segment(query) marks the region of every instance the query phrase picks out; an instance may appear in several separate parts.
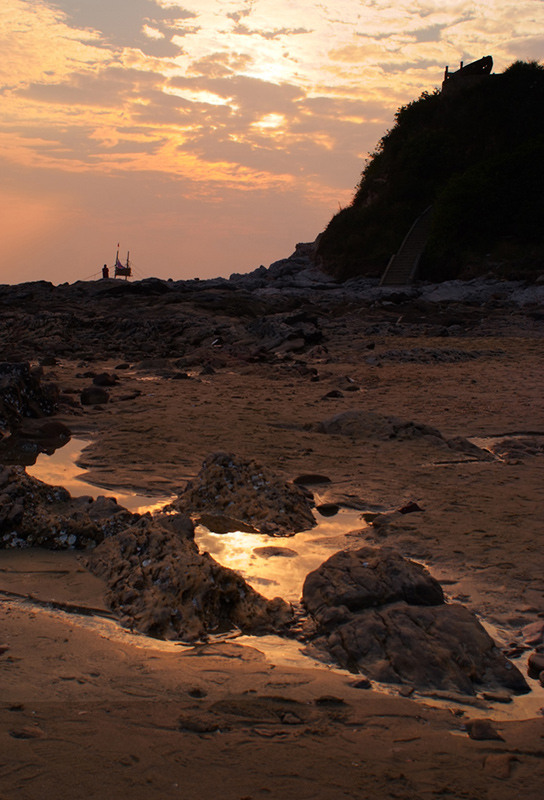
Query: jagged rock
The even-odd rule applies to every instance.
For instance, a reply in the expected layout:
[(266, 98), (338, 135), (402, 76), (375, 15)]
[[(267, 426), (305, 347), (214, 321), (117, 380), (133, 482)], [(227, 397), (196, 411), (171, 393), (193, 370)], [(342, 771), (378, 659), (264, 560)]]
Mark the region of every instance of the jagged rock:
[(110, 498), (99, 497), (96, 501), (91, 497), (72, 498), (67, 490), (58, 486), (50, 486), (27, 475), (24, 469), (18, 466), (0, 468), (0, 549), (22, 548), (36, 546), (54, 549), (84, 548), (93, 546), (137, 519), (140, 515), (133, 515)]
[(489, 451), (481, 448), (471, 442), (463, 437), (459, 436), (447, 440), (447, 444), (448, 448), (455, 452), (463, 453), (478, 460), (489, 461), (494, 461), (494, 456)]
[(127, 627), (133, 627), (148, 635), (192, 641), (237, 628), (245, 633), (276, 633), (291, 624), (292, 610), (280, 597), (270, 601), (259, 595), (238, 573), (219, 565), (208, 553), (200, 554), (194, 542), (154, 520), (143, 518), (134, 525), (105, 540), (85, 558), (85, 563), (88, 569), (106, 582), (109, 588), (108, 601)]
[(16, 431), (21, 428), (24, 418), (42, 418), (53, 413), (57, 409), (58, 389), (53, 384), (42, 385), (38, 376), (31, 372), (29, 363), (25, 362), (16, 363), (6, 362), (0, 362), (0, 437), (3, 433)]
[(402, 507), (398, 509), (398, 513), (403, 515), (425, 511), (414, 501), (411, 501)]
[(498, 457), (509, 460), (520, 459), (533, 456), (539, 456), (544, 455), (544, 437), (542, 436), (530, 436), (508, 437), (492, 445), (492, 450)]
[(260, 532), (274, 536), (291, 535), (296, 532), (309, 529), (317, 525), (312, 513), (312, 507), (306, 491), (293, 484), (289, 484), (266, 468), (254, 461), (248, 461), (229, 453), (216, 453), (209, 456), (203, 463), (202, 469), (194, 480), (190, 481), (173, 505), (184, 513), (193, 514), (203, 512), (210, 515), (234, 518), (254, 527)]
[(221, 534), (237, 531), (252, 533), (260, 532), (254, 527), (242, 521), (223, 515), (216, 515), (203, 512), (195, 517), (195, 523), (203, 526), (214, 533)]
[(544, 652), (533, 652), (529, 657), (528, 662), (528, 666), (530, 674), (537, 677), (544, 671)]
[[(357, 278), (339, 284), (315, 267), (310, 256), (299, 248), (291, 257), (248, 274), (204, 281), (77, 281), (56, 286), (44, 281), (0, 287), (0, 337), (4, 343), (4, 351), (21, 360), (75, 358), (98, 361), (105, 357), (135, 363), (148, 359), (167, 359), (181, 369), (190, 365), (211, 363), (212, 357), (251, 359), (275, 359), (277, 351), (266, 349), (275, 335), (283, 342), (304, 340), (304, 348), (322, 348), (319, 341), (328, 324), (322, 325), (332, 308), (371, 307), (377, 303), (398, 301), (398, 289), (377, 286), (377, 279)], [(479, 321), (472, 308), (479, 308), (499, 291), (517, 308), (528, 307), (530, 313), (532, 303), (543, 304), (544, 285), (527, 286), (526, 282), (477, 279), (436, 285), (423, 284), (406, 289), (403, 325), (383, 320), (368, 326), (368, 336), (397, 335), (405, 326), (425, 332), (444, 328), (443, 313), (437, 314), (437, 306), (454, 305), (453, 319), (474, 325)], [(458, 359), (464, 352), (430, 351), (430, 360)], [(255, 329), (246, 329), (250, 320), (259, 321)], [(231, 318), (228, 323), (218, 321), (218, 315)], [(211, 343), (220, 338), (220, 352)]]
[(387, 417), (372, 411), (354, 410), (347, 410), (315, 424), (313, 428), (316, 432), (331, 435), (343, 435), (357, 438), (378, 439), (382, 440), (391, 439), (407, 439), (429, 437), (445, 444), (441, 434), (438, 430), (422, 423), (404, 421), (394, 417)]
[(504, 741), (504, 739), (497, 731), (492, 724), (490, 720), (482, 719), (475, 719), (467, 722), (465, 726), (470, 738), (474, 740), (497, 740)]
[(306, 578), (302, 601), (318, 625), (317, 636), (310, 648), (315, 653), (326, 653), (342, 666), (354, 672), (362, 672), (372, 680), (409, 685), (421, 689), (433, 688), (473, 695), (479, 687), (506, 688), (519, 693), (529, 691), (526, 681), (514, 665), (506, 659), (474, 615), (460, 604), (445, 604), (441, 585), (420, 565), (407, 560), (393, 551), (364, 547), (357, 551), (337, 553)]
[(534, 646), (544, 644), (544, 619), (529, 624), (522, 629), (521, 633), (526, 644)]
[(15, 434), (0, 439), (0, 464), (4, 464), (24, 466), (30, 466), (36, 463), (37, 457), (45, 450), (35, 441), (31, 441)]

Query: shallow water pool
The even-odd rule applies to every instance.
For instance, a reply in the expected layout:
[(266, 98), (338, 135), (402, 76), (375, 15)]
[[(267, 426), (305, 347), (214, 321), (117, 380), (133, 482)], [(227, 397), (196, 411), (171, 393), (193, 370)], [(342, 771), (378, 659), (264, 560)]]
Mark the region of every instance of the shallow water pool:
[(156, 511), (172, 499), (168, 497), (113, 489), (109, 490), (95, 486), (86, 481), (86, 471), (77, 466), (77, 461), (85, 448), (90, 444), (89, 440), (76, 438), (72, 438), (67, 444), (57, 450), (51, 455), (42, 453), (38, 456), (35, 464), (26, 468), (27, 474), (50, 485), (62, 486), (69, 491), (72, 497), (91, 495), (95, 498), (100, 495), (114, 496), (118, 504), (134, 513), (142, 513)]

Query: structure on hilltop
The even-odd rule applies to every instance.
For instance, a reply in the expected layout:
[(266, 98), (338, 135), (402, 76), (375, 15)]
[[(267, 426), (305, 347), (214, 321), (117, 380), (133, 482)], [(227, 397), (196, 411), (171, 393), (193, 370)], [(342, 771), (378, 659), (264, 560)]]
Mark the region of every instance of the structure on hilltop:
[(459, 70), (450, 73), (448, 65), (445, 68), (444, 79), (442, 85), (442, 91), (460, 88), (477, 82), (490, 75), (493, 67), (493, 60), (492, 56), (488, 55), (466, 65), (461, 61)]

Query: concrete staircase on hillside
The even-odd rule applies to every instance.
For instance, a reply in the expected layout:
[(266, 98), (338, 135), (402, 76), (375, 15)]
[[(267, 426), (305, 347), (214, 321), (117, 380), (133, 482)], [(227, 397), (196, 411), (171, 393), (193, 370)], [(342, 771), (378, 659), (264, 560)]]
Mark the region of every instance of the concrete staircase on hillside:
[(403, 286), (411, 284), (415, 278), (420, 258), (428, 239), (431, 225), (431, 205), (415, 221), (404, 240), (398, 252), (392, 256), (380, 282), (380, 286)]

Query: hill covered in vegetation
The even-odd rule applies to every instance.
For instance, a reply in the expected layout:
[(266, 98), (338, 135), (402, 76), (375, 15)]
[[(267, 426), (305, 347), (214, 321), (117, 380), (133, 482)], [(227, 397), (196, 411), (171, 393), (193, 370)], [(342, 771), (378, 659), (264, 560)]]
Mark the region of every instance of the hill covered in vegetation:
[(323, 269), (340, 280), (359, 275), (378, 276), (383, 273), (391, 255), (397, 252), (411, 225), (424, 210), (432, 204), (432, 230), (421, 260), (419, 277), (433, 281), (471, 277), (491, 271), (503, 277), (535, 278), (544, 271), (544, 68), (540, 63), (516, 61), (502, 73), (443, 83), (442, 91), (424, 92), (419, 99), (397, 110), (394, 127), (385, 134), (366, 164), (351, 205), (335, 215), (318, 241), (317, 258)]

